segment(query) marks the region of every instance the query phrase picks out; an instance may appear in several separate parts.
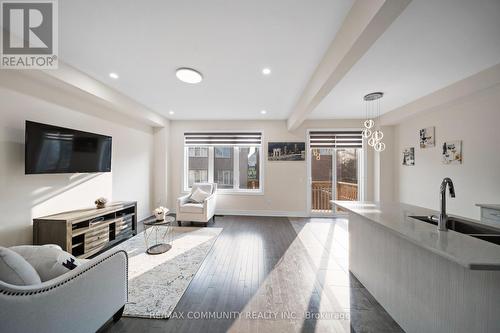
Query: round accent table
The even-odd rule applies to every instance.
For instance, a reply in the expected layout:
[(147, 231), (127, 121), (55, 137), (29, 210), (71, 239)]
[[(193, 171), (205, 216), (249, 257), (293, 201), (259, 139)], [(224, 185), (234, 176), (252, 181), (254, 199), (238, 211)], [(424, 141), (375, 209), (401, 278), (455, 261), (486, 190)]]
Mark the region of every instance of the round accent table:
[(161, 254), (166, 252), (172, 248), (171, 241), (172, 243), (172, 238), (173, 224), (175, 221), (175, 217), (169, 216), (165, 216), (164, 220), (158, 221), (153, 217), (148, 219), (144, 221), (144, 233), (147, 250), (146, 252), (151, 255)]

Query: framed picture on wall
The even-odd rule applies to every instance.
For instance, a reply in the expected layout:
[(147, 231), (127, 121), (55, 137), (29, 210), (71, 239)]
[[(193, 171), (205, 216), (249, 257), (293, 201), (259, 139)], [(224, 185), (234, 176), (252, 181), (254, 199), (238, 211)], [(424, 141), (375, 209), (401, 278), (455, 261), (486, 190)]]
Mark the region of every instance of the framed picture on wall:
[(403, 150), (403, 154), (402, 165), (405, 166), (414, 166), (415, 164), (415, 148), (413, 147), (408, 147)]
[(268, 142), (268, 161), (305, 161), (305, 142)]
[(436, 146), (435, 145), (435, 127), (429, 127), (422, 129), (419, 131), (420, 143), (420, 148), (424, 148), (423, 149)]
[(443, 143), (442, 150), (442, 160), (444, 164), (461, 164), (462, 162), (462, 141), (458, 140), (454, 140), (456, 141), (448, 141)]

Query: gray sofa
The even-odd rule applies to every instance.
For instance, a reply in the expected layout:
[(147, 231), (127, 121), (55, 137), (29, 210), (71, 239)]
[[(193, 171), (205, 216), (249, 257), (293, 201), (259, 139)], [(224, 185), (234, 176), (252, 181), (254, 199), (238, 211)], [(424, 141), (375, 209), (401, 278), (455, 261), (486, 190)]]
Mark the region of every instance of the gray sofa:
[(105, 324), (112, 316), (115, 321), (120, 318), (127, 300), (128, 288), (128, 260), (126, 252), (119, 250), (110, 250), (80, 265), (74, 269), (51, 280), (34, 285), (23, 286), (13, 285), (0, 281), (0, 322), (1, 332), (10, 333), (28, 333), (32, 332), (41, 333), (83, 333), (94, 332)]

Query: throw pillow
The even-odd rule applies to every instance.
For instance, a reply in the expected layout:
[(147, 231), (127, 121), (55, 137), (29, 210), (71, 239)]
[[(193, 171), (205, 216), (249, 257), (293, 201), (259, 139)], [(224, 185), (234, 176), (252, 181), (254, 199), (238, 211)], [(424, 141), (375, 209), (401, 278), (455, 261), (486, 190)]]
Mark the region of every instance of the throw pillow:
[(0, 280), (13, 285), (19, 285), (23, 286), (40, 284), (41, 280), (34, 268), (19, 254), (7, 248), (0, 247)]
[(77, 267), (79, 263), (74, 256), (69, 253), (62, 250), (59, 246), (50, 244), (51, 245), (33, 246), (15, 246), (10, 248), (11, 250), (16, 252), (29, 262), (38, 273), (42, 282), (44, 282), (55, 278), (72, 270)]
[(203, 202), (206, 198), (210, 196), (210, 193), (208, 193), (198, 188), (191, 194), (190, 199), (190, 201), (195, 203), (199, 203)]

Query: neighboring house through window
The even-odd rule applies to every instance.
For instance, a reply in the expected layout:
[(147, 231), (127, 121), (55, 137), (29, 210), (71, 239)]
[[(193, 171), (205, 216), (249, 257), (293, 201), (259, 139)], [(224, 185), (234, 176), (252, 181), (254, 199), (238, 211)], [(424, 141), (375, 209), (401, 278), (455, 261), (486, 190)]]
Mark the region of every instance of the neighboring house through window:
[(252, 192), (257, 193), (262, 192), (262, 180), (261, 165), (262, 149), (261, 144), (262, 134), (258, 132), (240, 132), (236, 133), (185, 133), (185, 149), (184, 190), (189, 190), (195, 182), (216, 182), (219, 190), (228, 192)]

